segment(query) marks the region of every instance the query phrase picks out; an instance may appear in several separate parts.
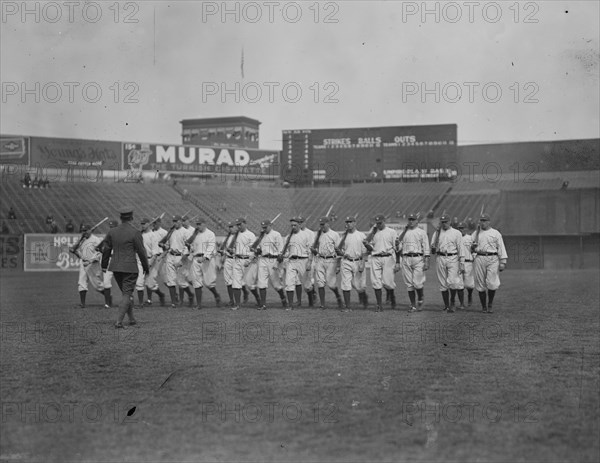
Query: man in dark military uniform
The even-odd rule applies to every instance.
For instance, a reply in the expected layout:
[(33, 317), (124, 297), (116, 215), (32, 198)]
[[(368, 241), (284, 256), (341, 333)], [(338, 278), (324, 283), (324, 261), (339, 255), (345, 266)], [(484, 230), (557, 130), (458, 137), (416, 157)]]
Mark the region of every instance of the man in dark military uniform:
[(132, 225), (133, 215), (133, 209), (127, 207), (120, 210), (121, 225), (109, 230), (104, 240), (105, 244), (103, 252), (102, 265), (103, 271), (109, 270), (113, 272), (114, 277), (122, 293), (122, 297), (119, 307), (119, 312), (115, 328), (123, 328), (122, 321), (127, 313), (129, 320), (129, 325), (135, 325), (136, 321), (133, 315), (133, 293), (138, 275), (138, 268), (136, 260), (136, 254), (141, 262), (144, 274), (149, 274), (149, 267), (141, 232)]

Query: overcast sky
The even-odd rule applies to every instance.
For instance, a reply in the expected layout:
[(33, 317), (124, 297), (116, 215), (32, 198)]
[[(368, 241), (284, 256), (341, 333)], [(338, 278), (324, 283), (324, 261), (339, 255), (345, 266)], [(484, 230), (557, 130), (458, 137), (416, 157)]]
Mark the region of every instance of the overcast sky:
[(538, 1), (534, 2), (430, 2), (425, 5), (432, 12), (423, 17), (423, 2), (342, 1), (338, 2), (227, 2), (231, 13), (222, 18), (223, 2), (120, 2), (94, 2), (84, 11), (84, 2), (28, 2), (29, 13), (24, 15), (22, 2), (2, 2), (1, 42), (1, 133), (12, 134), (172, 143), (181, 143), (180, 119), (244, 115), (261, 121), (261, 148), (281, 149), (281, 130), (292, 129), (457, 123), (459, 144), (600, 137), (599, 52), (599, 2)]

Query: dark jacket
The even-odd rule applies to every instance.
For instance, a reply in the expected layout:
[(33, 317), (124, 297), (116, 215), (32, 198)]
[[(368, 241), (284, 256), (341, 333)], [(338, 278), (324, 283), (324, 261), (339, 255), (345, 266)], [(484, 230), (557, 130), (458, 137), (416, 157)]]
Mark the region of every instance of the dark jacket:
[(104, 245), (102, 263), (102, 268), (105, 269), (109, 266), (108, 270), (115, 272), (134, 273), (138, 273), (138, 269), (136, 259), (136, 253), (140, 260), (145, 273), (149, 272), (148, 262), (141, 232), (135, 228), (130, 222), (125, 222), (118, 226), (109, 230), (104, 239)]

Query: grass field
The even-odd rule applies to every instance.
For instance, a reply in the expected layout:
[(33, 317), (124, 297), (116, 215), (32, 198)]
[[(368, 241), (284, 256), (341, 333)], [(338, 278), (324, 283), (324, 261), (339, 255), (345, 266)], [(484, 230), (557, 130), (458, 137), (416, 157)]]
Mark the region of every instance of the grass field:
[(115, 312), (102, 309), (102, 297), (89, 293), (89, 308), (77, 309), (76, 273), (1, 275), (1, 461), (404, 461), (594, 462), (599, 460), (599, 375), (600, 371), (599, 320), (599, 280), (597, 270), (555, 272), (533, 271), (505, 271), (493, 314), (482, 314), (475, 308), (453, 314), (441, 313), (441, 301), (431, 270), (426, 288), (426, 310), (412, 315), (405, 311), (407, 297), (400, 284), (397, 292), (403, 311), (377, 313), (357, 308), (349, 313), (303, 309), (290, 312), (274, 308), (264, 312), (246, 308), (236, 312), (215, 308), (211, 294), (205, 294), (206, 308), (200, 311), (154, 307), (135, 311), (140, 325), (123, 330), (113, 330)]

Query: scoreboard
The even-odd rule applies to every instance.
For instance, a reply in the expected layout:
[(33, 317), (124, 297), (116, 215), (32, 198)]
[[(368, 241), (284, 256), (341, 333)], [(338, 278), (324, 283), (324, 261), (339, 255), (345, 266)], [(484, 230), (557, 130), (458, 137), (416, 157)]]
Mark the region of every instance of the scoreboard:
[(310, 130), (283, 130), (283, 144), (281, 156), (281, 170), (283, 179), (295, 183), (300, 183), (360, 180), (429, 178), (436, 179), (451, 178), (457, 159), (457, 124), (452, 124), (439, 125), (359, 128), (320, 129)]

